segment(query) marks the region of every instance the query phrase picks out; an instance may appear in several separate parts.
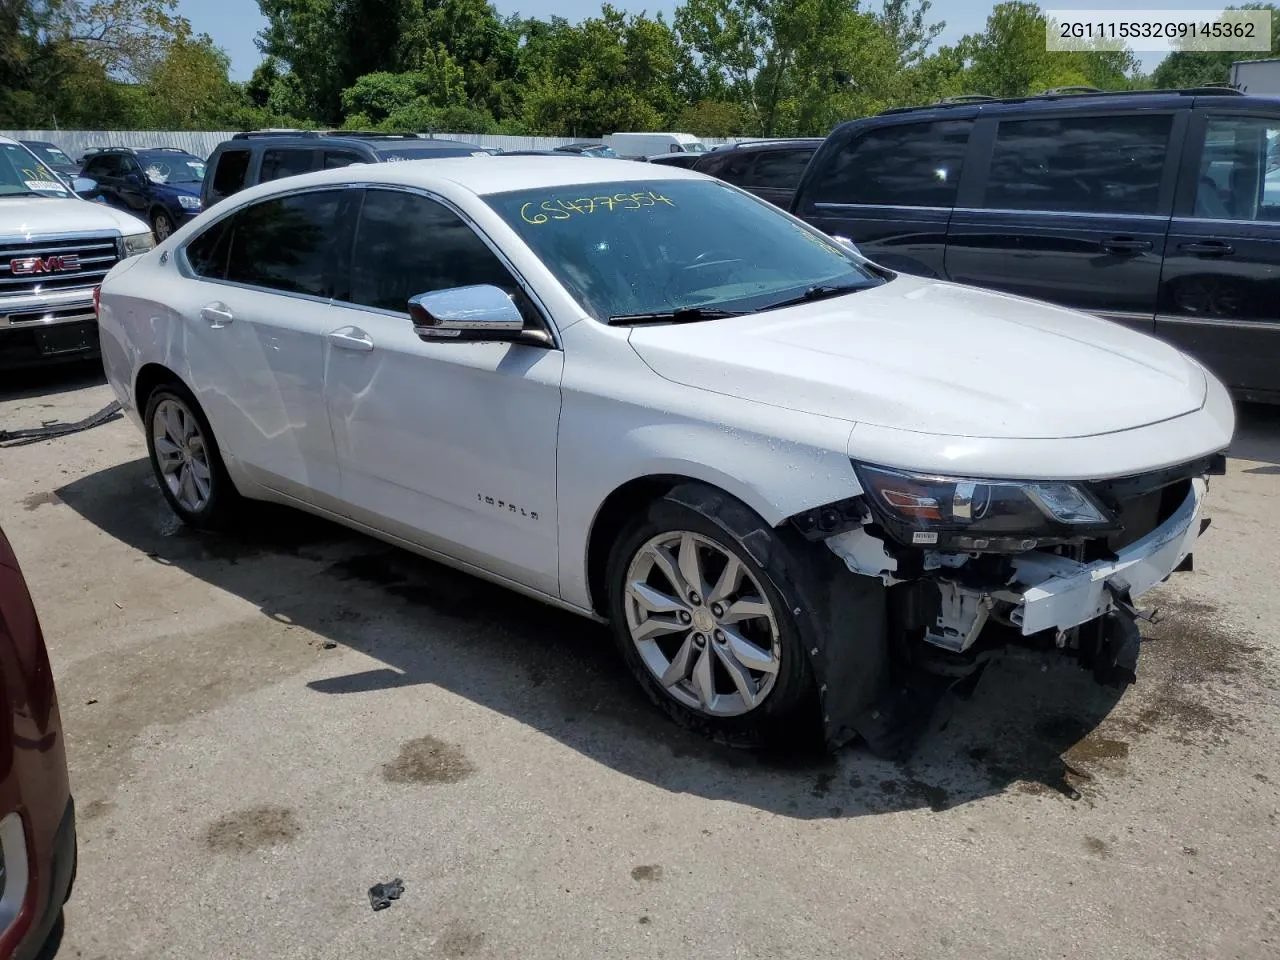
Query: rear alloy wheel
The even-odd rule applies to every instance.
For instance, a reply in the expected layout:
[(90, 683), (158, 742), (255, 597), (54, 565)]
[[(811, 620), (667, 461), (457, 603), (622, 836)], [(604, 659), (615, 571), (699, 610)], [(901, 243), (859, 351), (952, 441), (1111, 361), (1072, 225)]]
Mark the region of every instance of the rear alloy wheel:
[(145, 417), (149, 453), (156, 478), (167, 501), (184, 522), (196, 527), (213, 528), (226, 525), (239, 505), (239, 496), (226, 472), (210, 428), (199, 406), (185, 389), (174, 383), (156, 389), (148, 400)]
[[(786, 551), (774, 532), (742, 504), (717, 490), (691, 485), (654, 502), (617, 538), (607, 568), (609, 615), (623, 658), (653, 701), (681, 724), (734, 744), (799, 743), (800, 724), (812, 719), (817, 696), (812, 671), (794, 614), (800, 605), (789, 577), (761, 566), (743, 543), (746, 536), (754, 543), (766, 538), (777, 557)], [(697, 507), (675, 497), (693, 491)]]
[(172, 234), (174, 229), (172, 221), (167, 213), (163, 211), (157, 211), (152, 218), (152, 227), (154, 236), (157, 243), (163, 242)]

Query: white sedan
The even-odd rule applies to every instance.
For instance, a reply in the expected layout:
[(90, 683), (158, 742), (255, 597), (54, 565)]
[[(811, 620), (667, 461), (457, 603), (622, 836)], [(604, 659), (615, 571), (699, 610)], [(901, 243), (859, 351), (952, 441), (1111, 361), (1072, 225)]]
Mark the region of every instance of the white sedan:
[(626, 662), (655, 701), (676, 719), (725, 739), (748, 742), (795, 736), (813, 720), (831, 746), (860, 735), (887, 752), (904, 746), (939, 688), (979, 673), (991, 648), (1009, 641), (1062, 649), (1108, 684), (1131, 681), (1138, 654), (1135, 598), (1185, 563), (1200, 529), (1207, 475), (1219, 471), (1235, 425), (1231, 400), (1217, 378), (1169, 345), (1100, 319), (1015, 297), (891, 273), (751, 194), (689, 171), (609, 160), (531, 157), (448, 159), (332, 170), (249, 188), (112, 272), (101, 287), (100, 326), (106, 368), (115, 393), (144, 430), (162, 493), (183, 521), (206, 528), (231, 522), (242, 497), (294, 505), (584, 615), (610, 621)]

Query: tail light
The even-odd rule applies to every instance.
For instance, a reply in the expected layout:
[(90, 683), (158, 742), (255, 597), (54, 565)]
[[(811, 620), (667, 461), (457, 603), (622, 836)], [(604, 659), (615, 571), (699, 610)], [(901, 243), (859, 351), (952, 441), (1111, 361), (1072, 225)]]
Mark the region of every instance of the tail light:
[(100, 286), (95, 286), (93, 289), (93, 304), (95, 316), (100, 316), (100, 304), (101, 290)]

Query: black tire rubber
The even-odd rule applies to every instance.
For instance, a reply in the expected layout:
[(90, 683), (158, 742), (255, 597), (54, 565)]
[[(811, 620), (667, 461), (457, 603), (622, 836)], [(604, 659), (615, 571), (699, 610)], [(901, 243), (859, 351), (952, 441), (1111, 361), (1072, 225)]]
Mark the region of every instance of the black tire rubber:
[[(160, 210), (153, 213), (151, 219), (151, 224), (153, 236), (157, 243), (160, 243), (174, 232), (175, 228), (174, 222), (167, 212)], [(169, 224), (169, 230), (164, 237), (160, 237), (159, 223), (161, 218)]]
[[(197, 529), (212, 530), (224, 530), (233, 526), (243, 512), (244, 502), (227, 472), (211, 427), (199, 403), (187, 388), (180, 383), (171, 381), (158, 385), (147, 398), (143, 420), (149, 457), (158, 486), (170, 507), (184, 523)], [(200, 426), (209, 456), (212, 489), (209, 500), (203, 509), (197, 512), (187, 510), (175, 499), (163, 477), (156, 456), (152, 425), (156, 408), (166, 398), (178, 399), (194, 414)]]
[[(705, 513), (672, 499), (670, 494), (653, 502), (644, 515), (625, 527), (611, 549), (607, 566), (608, 602), (612, 631), (626, 664), (655, 704), (681, 725), (728, 744), (745, 747), (813, 747), (820, 741), (820, 720), (813, 671), (792, 612), (797, 606), (795, 586), (772, 564), (762, 568), (744, 544), (730, 529), (752, 529), (751, 538), (767, 537), (778, 554), (784, 547), (767, 524), (739, 501), (711, 487), (689, 485), (676, 489), (686, 493), (693, 489), (710, 507)], [(759, 706), (740, 716), (724, 718), (710, 717), (685, 706), (671, 696), (643, 662), (628, 632), (624, 603), (625, 576), (635, 552), (652, 537), (671, 530), (685, 530), (703, 535), (737, 556), (763, 588), (777, 616), (781, 647), (781, 668), (773, 689)]]

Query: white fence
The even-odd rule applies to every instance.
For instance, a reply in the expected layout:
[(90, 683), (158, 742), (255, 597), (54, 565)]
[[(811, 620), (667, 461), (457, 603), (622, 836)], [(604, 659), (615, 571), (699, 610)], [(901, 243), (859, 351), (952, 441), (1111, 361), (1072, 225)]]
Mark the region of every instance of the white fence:
[[(0, 135), (20, 140), (35, 140), (53, 143), (77, 161), (88, 148), (111, 146), (147, 147), (165, 146), (180, 148), (202, 158), (207, 158), (218, 144), (232, 137), (234, 132), (153, 131), (1, 130)], [(574, 138), (438, 133), (436, 137), (460, 140), (490, 148), (525, 150), (548, 150), (558, 146), (581, 141), (589, 138)], [(712, 138), (703, 138), (709, 146), (725, 141)]]

